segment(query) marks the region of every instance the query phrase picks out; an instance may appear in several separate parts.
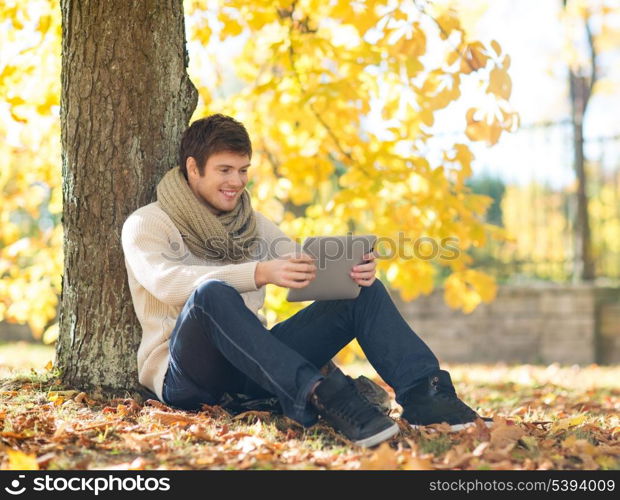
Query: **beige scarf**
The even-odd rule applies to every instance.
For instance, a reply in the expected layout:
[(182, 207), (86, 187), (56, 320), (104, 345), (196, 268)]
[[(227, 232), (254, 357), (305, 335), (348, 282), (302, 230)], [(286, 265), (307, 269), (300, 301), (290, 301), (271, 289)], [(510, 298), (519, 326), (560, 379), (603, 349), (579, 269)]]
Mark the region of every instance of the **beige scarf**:
[(216, 215), (194, 194), (179, 167), (177, 166), (168, 171), (157, 185), (157, 199), (161, 207), (176, 225), (190, 251), (198, 257), (208, 260), (217, 260), (234, 263), (252, 260), (251, 255), (258, 238), (256, 220), (248, 191), (244, 189), (234, 210)]

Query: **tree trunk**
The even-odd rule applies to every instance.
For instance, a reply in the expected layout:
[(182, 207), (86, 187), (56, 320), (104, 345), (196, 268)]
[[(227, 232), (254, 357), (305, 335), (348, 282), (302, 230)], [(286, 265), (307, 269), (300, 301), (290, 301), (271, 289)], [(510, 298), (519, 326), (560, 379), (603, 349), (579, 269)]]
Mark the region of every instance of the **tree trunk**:
[(60, 310), (60, 334), (57, 346), (57, 363), (64, 384), (89, 390), (100, 389), (109, 394), (138, 390), (136, 354), (141, 335), (140, 326), (135, 315), (128, 286), (120, 238), (122, 223), (135, 209), (154, 200), (156, 185), (166, 170), (177, 164), (178, 143), (197, 103), (197, 93), (186, 72), (187, 59), (182, 0), (105, 0), (61, 0), (62, 26), (62, 64), (61, 125), (63, 192), (64, 264)]
[(574, 235), (574, 281), (586, 281), (594, 279), (595, 273), (591, 247), (591, 233), (589, 221), (589, 201), (587, 191), (587, 174), (585, 168), (585, 163), (583, 129), (583, 120), (587, 103), (587, 83), (584, 78), (576, 75), (570, 69), (570, 88), (572, 117), (574, 164), (574, 168), (577, 181), (577, 190), (576, 197), (577, 205)]
[[(595, 269), (593, 257), (588, 205), (589, 201), (587, 191), (588, 178), (585, 166), (583, 127), (584, 118), (594, 85), (597, 79), (597, 55), (593, 37), (588, 17), (584, 21), (584, 28), (588, 42), (590, 70), (589, 77), (583, 76), (584, 68), (575, 69), (570, 65), (569, 70), (569, 85), (573, 134), (574, 168), (577, 180), (576, 207), (576, 218), (574, 230), (573, 282), (595, 280)], [(562, 0), (563, 9), (567, 8), (567, 0)]]

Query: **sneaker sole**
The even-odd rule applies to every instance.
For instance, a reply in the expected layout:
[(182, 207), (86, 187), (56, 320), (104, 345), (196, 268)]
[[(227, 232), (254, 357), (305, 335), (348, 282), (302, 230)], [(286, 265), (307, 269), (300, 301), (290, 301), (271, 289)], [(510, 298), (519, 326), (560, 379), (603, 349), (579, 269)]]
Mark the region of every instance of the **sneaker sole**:
[[(474, 427), (476, 425), (474, 421), (462, 424), (454, 424), (450, 426), (450, 432), (454, 432), (462, 430), (470, 427)], [(429, 426), (409, 424), (412, 429), (416, 429), (425, 428)], [(485, 426), (488, 428), (493, 428), (493, 421), (484, 421)]]
[(371, 447), (375, 445), (392, 437), (399, 432), (399, 427), (397, 423), (394, 423), (392, 426), (372, 436), (356, 441), (351, 441), (356, 445), (364, 447)]

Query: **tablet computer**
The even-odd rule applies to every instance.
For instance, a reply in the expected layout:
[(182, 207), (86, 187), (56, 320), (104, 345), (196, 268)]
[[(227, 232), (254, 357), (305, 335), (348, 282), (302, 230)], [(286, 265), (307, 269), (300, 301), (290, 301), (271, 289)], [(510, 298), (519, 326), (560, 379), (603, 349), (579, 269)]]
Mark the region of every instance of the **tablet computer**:
[(297, 301), (351, 299), (359, 295), (361, 288), (349, 275), (353, 267), (364, 262), (363, 256), (373, 251), (376, 239), (376, 235), (347, 235), (345, 236), (325, 236), (307, 237), (304, 241), (301, 251), (314, 258), (317, 269), (315, 278), (303, 288), (290, 288), (286, 300), (293, 302)]

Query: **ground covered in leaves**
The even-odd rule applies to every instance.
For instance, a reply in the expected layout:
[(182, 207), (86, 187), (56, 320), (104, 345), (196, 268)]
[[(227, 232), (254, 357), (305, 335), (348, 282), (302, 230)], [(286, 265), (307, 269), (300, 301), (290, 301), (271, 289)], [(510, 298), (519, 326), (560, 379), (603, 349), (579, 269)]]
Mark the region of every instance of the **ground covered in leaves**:
[[(17, 355), (6, 346), (0, 347), (0, 469), (13, 469), (333, 469), (620, 469), (620, 368), (596, 366), (480, 365), (441, 365), (450, 371), (459, 396), (482, 415), (495, 417), (494, 429), (488, 429), (481, 425), (458, 432), (449, 432), (441, 425), (413, 431), (399, 418), (400, 408), (394, 401), (391, 415), (400, 424), (401, 432), (389, 441), (374, 449), (363, 449), (355, 446), (321, 422), (308, 429), (285, 417), (264, 412), (248, 412), (233, 416), (218, 407), (205, 406), (200, 412), (179, 411), (150, 399), (141, 404), (132, 399), (99, 400), (84, 392), (59, 385), (51, 369), (16, 366)], [(362, 363), (341, 368), (352, 376), (363, 374), (373, 378), (393, 394), (368, 365)]]

